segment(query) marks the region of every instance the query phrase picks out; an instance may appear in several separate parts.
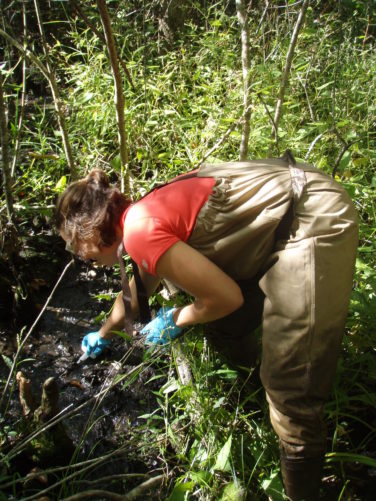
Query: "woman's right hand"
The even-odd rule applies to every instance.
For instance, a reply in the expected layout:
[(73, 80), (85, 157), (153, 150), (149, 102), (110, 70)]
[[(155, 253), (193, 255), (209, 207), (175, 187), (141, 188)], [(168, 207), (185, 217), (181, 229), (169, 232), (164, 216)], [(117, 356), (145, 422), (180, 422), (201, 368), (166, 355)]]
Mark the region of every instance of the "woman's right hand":
[(81, 346), (82, 350), (87, 357), (95, 358), (101, 354), (105, 348), (111, 343), (111, 339), (106, 339), (100, 336), (98, 331), (96, 332), (91, 332), (84, 336)]

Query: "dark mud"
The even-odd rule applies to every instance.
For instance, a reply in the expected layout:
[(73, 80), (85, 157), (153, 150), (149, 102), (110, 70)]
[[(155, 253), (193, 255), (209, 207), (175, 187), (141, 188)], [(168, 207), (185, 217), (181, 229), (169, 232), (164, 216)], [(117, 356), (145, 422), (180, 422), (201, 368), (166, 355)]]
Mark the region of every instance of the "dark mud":
[[(140, 455), (135, 430), (147, 440), (147, 430), (143, 430), (146, 422), (138, 416), (154, 411), (157, 405), (153, 392), (156, 382), (147, 383), (154, 375), (157, 364), (142, 363), (146, 352), (142, 346), (132, 349), (122, 338), (117, 337), (103, 355), (95, 360), (89, 359), (80, 363), (81, 349), (81, 340), (86, 333), (97, 330), (99, 325), (93, 322), (110, 309), (112, 301), (98, 299), (98, 295), (119, 292), (120, 281), (116, 271), (90, 267), (78, 261), (71, 265), (60, 283), (36, 327), (31, 334), (21, 354), (17, 368), (31, 381), (34, 395), (40, 400), (42, 384), (48, 377), (55, 377), (59, 388), (59, 408), (66, 417), (62, 422), (73, 447), (58, 446), (59, 450), (39, 456), (27, 448), (11, 459), (8, 465), (0, 472), (8, 478), (27, 475), (35, 467), (45, 469), (72, 462), (78, 462), (118, 452), (95, 468), (89, 469), (81, 478), (81, 483), (70, 483), (71, 493), (86, 489), (89, 482), (94, 482), (90, 488), (103, 489), (124, 493), (146, 479), (142, 474), (156, 475), (161, 473), (157, 458), (150, 452)], [(62, 244), (51, 237), (49, 252), (34, 264), (34, 279), (41, 276), (44, 281), (32, 301), (35, 313), (42, 307), (51, 291), (52, 276), (56, 281), (70, 257), (62, 251)], [(3, 416), (2, 426), (7, 426), (19, 432), (13, 443), (3, 443), (3, 453), (9, 453), (22, 439), (23, 418), (16, 385), (10, 393), (9, 405)], [(3, 327), (0, 336), (2, 353), (11, 358), (16, 346), (15, 334)], [(116, 475), (139, 474), (124, 487), (124, 479), (116, 482), (112, 479), (108, 486), (105, 481), (94, 484), (97, 479)], [(16, 489), (17, 498), (28, 497), (30, 486), (20, 483)], [(3, 358), (0, 370), (1, 380), (5, 381), (10, 371)], [(51, 499), (60, 499), (61, 493), (58, 489), (48, 494)], [(116, 378), (124, 380), (108, 390)], [(46, 482), (56, 482), (56, 475), (52, 475)], [(33, 485), (31, 492), (37, 495), (38, 485)], [(154, 499), (150, 491), (147, 499)], [(42, 491), (47, 485), (40, 485)]]

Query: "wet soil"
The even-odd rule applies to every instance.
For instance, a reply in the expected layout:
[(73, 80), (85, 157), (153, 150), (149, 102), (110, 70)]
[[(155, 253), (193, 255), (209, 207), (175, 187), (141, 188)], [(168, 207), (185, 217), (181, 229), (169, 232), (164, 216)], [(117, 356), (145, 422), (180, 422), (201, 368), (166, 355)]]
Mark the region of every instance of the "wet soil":
[[(156, 383), (148, 382), (155, 375), (156, 365), (142, 364), (144, 350), (140, 347), (130, 350), (128, 344), (121, 338), (116, 338), (103, 355), (95, 360), (78, 361), (81, 355), (81, 341), (85, 333), (99, 329), (94, 320), (110, 310), (112, 301), (98, 299), (97, 295), (117, 293), (121, 284), (117, 272), (99, 268), (95, 269), (77, 261), (69, 267), (43, 314), (38, 324), (29, 337), (20, 357), (21, 362), (17, 367), (31, 382), (34, 395), (40, 400), (42, 384), (48, 377), (55, 377), (59, 387), (59, 408), (67, 416), (62, 422), (74, 448), (61, 446), (51, 454), (36, 458), (35, 452), (23, 452), (13, 459), (6, 470), (7, 475), (25, 476), (35, 467), (46, 468), (68, 463), (74, 450), (74, 462), (97, 458), (122, 448), (122, 450), (85, 475), (85, 483), (116, 474), (148, 474), (152, 476), (161, 473), (157, 458), (151, 453), (139, 454), (133, 430), (144, 430), (145, 421), (138, 416), (154, 411), (157, 405), (153, 392)], [(31, 301), (34, 314), (42, 307), (54, 284), (70, 258), (56, 237), (45, 237), (43, 243), (49, 250), (33, 264), (34, 280), (39, 277), (43, 280)], [(2, 424), (18, 430), (22, 429), (22, 410), (18, 397), (18, 391), (16, 387), (11, 394), (9, 405)], [(15, 331), (3, 323), (0, 329), (0, 342), (3, 355), (11, 357), (16, 345)], [(124, 491), (123, 481), (97, 484), (96, 488), (125, 493), (143, 480), (136, 477)], [(10, 371), (3, 359), (0, 366), (1, 381), (5, 381)], [(109, 390), (111, 383), (127, 374), (133, 374), (130, 385), (129, 376)], [(6, 444), (2, 452), (8, 452), (21, 439), (20, 434), (13, 444)], [(21, 489), (18, 495), (22, 497), (31, 489), (29, 484), (25, 492)], [(78, 484), (72, 492), (82, 490)], [(46, 482), (57, 481), (55, 476)], [(79, 413), (71, 411), (80, 408)]]

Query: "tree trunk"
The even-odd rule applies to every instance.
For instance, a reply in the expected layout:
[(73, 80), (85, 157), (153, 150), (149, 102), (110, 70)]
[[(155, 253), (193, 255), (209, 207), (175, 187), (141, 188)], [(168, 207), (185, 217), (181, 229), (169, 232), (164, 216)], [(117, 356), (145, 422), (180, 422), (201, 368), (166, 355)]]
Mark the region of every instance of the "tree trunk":
[(118, 134), (120, 151), (121, 167), (122, 191), (129, 195), (128, 155), (127, 140), (127, 136), (125, 124), (124, 111), (125, 102), (122, 87), (122, 79), (119, 69), (118, 58), (110, 20), (105, 0), (97, 0), (97, 4), (99, 11), (104, 32), (111, 65), (111, 69), (113, 74), (115, 89), (115, 94), (114, 98), (115, 104), (118, 129)]
[(280, 87), (279, 94), (274, 117), (274, 128), (272, 136), (277, 142), (278, 130), (279, 122), (281, 117), (282, 111), (282, 107), (287, 86), (292, 63), (292, 61), (299, 33), (304, 21), (307, 9), (309, 4), (309, 0), (304, 0), (295, 25), (287, 54), (285, 67)]
[(242, 128), (242, 134), (240, 148), (240, 153), (239, 157), (240, 161), (246, 160), (248, 153), (248, 145), (250, 129), (250, 113), (251, 115), (249, 104), (249, 66), (250, 62), (249, 53), (249, 34), (248, 17), (245, 5), (244, 0), (236, 0), (236, 6), (239, 23), (241, 27), (242, 64), (243, 74), (243, 106), (245, 113)]
[(6, 201), (7, 214), (8, 218), (8, 223), (12, 224), (14, 212), (13, 207), (13, 199), (11, 187), (11, 175), (9, 163), (9, 155), (8, 132), (8, 126), (7, 122), (5, 98), (4, 99), (3, 80), (2, 75), (0, 70), (0, 120), (1, 136), (1, 140), (3, 167), (3, 184)]

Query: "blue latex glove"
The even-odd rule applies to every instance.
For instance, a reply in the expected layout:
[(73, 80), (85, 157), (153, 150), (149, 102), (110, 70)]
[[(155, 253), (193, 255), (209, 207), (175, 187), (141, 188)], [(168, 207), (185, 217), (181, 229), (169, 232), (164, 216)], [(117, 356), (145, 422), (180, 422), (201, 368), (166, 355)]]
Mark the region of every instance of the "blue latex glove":
[(158, 311), (157, 316), (140, 331), (141, 334), (145, 335), (145, 343), (150, 344), (158, 344), (162, 345), (166, 344), (177, 337), (181, 333), (183, 329), (175, 325), (173, 317), (174, 308), (167, 308), (163, 307)]
[(91, 332), (83, 338), (81, 346), (82, 350), (88, 357), (95, 358), (103, 352), (104, 348), (110, 344), (112, 340), (105, 339), (99, 336), (99, 332)]

